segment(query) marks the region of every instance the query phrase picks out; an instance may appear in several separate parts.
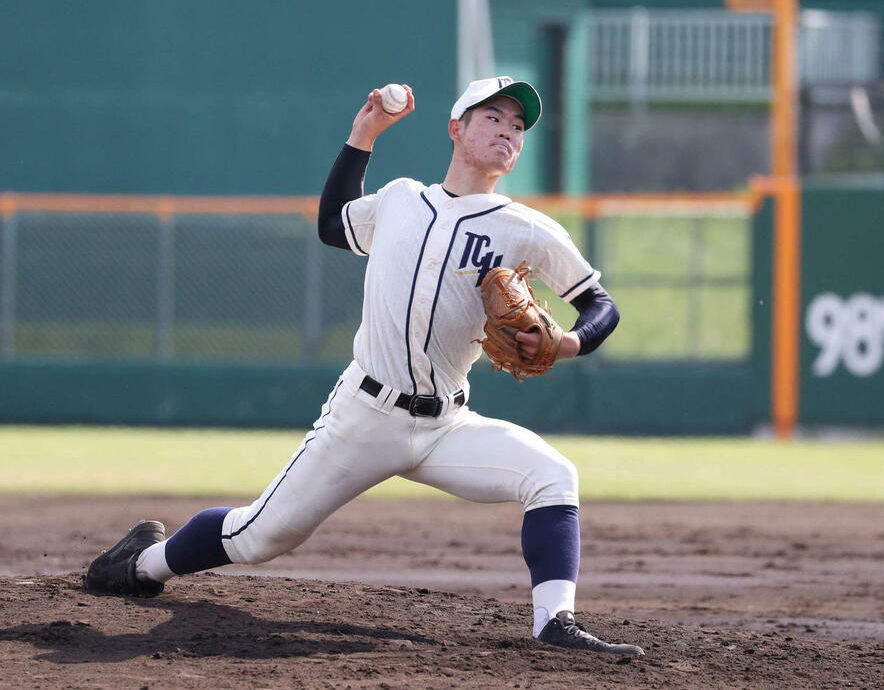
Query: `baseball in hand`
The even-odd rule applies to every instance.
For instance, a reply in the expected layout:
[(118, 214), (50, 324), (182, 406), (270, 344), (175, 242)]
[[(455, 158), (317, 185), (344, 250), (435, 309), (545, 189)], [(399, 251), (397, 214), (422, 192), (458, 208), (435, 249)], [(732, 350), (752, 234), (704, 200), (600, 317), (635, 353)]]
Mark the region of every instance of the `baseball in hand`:
[(387, 84), (381, 91), (381, 100), (383, 109), (388, 113), (393, 114), (399, 113), (407, 106), (408, 100), (408, 96), (404, 87), (399, 84)]

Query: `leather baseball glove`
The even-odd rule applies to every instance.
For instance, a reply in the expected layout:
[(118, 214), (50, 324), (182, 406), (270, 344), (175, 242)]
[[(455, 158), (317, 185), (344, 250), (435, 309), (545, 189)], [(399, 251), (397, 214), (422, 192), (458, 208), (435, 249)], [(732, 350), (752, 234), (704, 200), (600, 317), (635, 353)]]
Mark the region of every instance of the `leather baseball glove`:
[[(479, 340), (494, 369), (511, 373), (520, 383), (523, 377), (546, 375), (555, 362), (563, 336), (563, 331), (546, 309), (537, 302), (526, 276), (531, 270), (524, 261), (515, 269), (496, 267), (487, 273), (481, 285), (481, 295), (486, 316), (484, 330), (486, 338)], [(519, 353), (519, 342), (514, 338), (517, 331), (529, 332), (536, 331), (541, 337), (537, 355), (530, 361), (525, 361)]]

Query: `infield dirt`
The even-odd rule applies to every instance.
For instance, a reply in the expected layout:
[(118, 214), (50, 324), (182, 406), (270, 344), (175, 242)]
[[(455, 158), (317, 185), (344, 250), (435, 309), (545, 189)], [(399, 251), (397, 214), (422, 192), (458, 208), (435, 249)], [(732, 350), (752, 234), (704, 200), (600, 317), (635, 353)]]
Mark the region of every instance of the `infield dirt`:
[(0, 497), (5, 526), (0, 552), (0, 688), (154, 688), (550, 688), (883, 688), (884, 680), (884, 504), (739, 503), (585, 503), (581, 509), (583, 553), (577, 616), (600, 638), (642, 644), (648, 655), (632, 660), (548, 648), (530, 639), (530, 585), (519, 547), (520, 511), (516, 505), (479, 505), (453, 500), (405, 501), (358, 500), (333, 515), (301, 549), (260, 567), (232, 567), (173, 580), (159, 598), (146, 600), (90, 596), (81, 589), (87, 563), (140, 518), (161, 518), (172, 532), (198, 510), (213, 505), (237, 505), (248, 501), (199, 499)]

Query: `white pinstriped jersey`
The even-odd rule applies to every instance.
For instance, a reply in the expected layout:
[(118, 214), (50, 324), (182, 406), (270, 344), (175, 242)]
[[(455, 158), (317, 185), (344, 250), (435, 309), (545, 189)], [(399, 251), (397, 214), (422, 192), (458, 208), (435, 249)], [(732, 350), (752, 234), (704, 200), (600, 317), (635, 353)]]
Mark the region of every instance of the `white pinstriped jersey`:
[(444, 396), (467, 386), (467, 373), (481, 353), (481, 346), (473, 340), (482, 338), (485, 319), (479, 286), (486, 272), (494, 266), (514, 267), (526, 259), (534, 277), (538, 277), (566, 301), (573, 298), (599, 279), (600, 274), (583, 258), (565, 229), (544, 214), (497, 194), (478, 194), (451, 198), (438, 183), (428, 187), (412, 179), (404, 178), (393, 180), (377, 192), (346, 203), (342, 211), (346, 236), (352, 252), (369, 257), (366, 270), (362, 322), (354, 339), (354, 358), (359, 365), (375, 379), (405, 393)]

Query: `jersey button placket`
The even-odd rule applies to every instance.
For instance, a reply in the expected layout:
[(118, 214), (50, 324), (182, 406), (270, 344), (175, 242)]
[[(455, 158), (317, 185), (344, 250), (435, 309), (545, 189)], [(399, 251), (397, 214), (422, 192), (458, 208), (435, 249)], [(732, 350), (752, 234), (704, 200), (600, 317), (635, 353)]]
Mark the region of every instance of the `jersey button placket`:
[(415, 374), (419, 389), (424, 391), (433, 390), (430, 378), (431, 364), (424, 352), (424, 347), (430, 326), (431, 314), (443, 258), (446, 247), (445, 243), (450, 229), (448, 223), (439, 223), (433, 229), (425, 250), (425, 255), (420, 268), (415, 288), (415, 298), (418, 308), (412, 313), (411, 346)]

